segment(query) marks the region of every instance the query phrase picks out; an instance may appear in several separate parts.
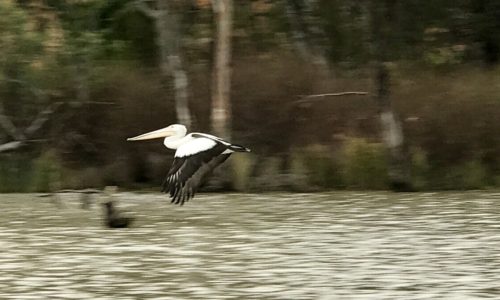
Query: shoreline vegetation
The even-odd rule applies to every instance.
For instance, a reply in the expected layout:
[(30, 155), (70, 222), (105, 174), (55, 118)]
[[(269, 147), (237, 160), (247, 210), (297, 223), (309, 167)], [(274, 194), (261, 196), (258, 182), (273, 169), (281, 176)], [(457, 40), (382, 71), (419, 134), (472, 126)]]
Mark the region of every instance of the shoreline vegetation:
[[(233, 110), (234, 114), (232, 140), (248, 145), (253, 150), (252, 154), (244, 156), (234, 155), (226, 164), (231, 167), (225, 170), (222, 180), (212, 179), (205, 190), (249, 191), (277, 191), (374, 190), (390, 189), (387, 177), (387, 156), (381, 140), (375, 103), (363, 96), (328, 99), (304, 105), (294, 111), (285, 109), (288, 102), (296, 100), (298, 94), (314, 94), (324, 91), (318, 84), (338, 90), (342, 87), (350, 87), (354, 90), (372, 91), (368, 74), (364, 79), (359, 73), (329, 81), (298, 70), (307, 66), (282, 59), (265, 58), (253, 62), (253, 68), (245, 62), (234, 70)], [(97, 99), (113, 99), (113, 104), (100, 109), (98, 118), (93, 107), (82, 107), (71, 123), (84, 128), (68, 127), (69, 131), (77, 128), (83, 140), (73, 143), (67, 139), (61, 140), (60, 128), (48, 128), (50, 139), (41, 147), (35, 142), (17, 152), (0, 153), (0, 192), (46, 191), (63, 189), (100, 188), (110, 184), (128, 188), (158, 186), (170, 164), (172, 153), (160, 143), (129, 144), (125, 142), (126, 137), (175, 122), (171, 107), (154, 95), (159, 93), (151, 77), (126, 70), (107, 73), (106, 83), (95, 88)], [(400, 70), (393, 85), (394, 105), (403, 119), (412, 183), (416, 191), (488, 189), (500, 187), (500, 121), (500, 102), (495, 95), (500, 95), (500, 71), (461, 67), (454, 70)], [(201, 104), (193, 112), (198, 122), (197, 131), (209, 131), (208, 120), (203, 119), (204, 111)], [(208, 95), (198, 97), (198, 101), (207, 100)]]
[[(175, 1), (163, 8), (146, 1), (9, 1), (0, 1), (2, 20), (0, 31), (0, 192), (43, 192), (67, 189), (101, 188), (110, 185), (128, 189), (159, 186), (171, 163), (173, 152), (165, 149), (160, 141), (131, 144), (125, 138), (185, 120), (191, 124), (190, 130), (215, 134), (252, 149), (252, 153), (245, 156), (235, 154), (206, 186), (206, 190), (253, 192), (276, 191), (387, 190), (392, 189), (396, 177), (409, 178), (408, 186), (417, 191), (487, 189), (500, 187), (500, 25), (500, 6), (494, 1), (431, 2), (416, 6), (412, 3), (337, 1), (234, 1), (234, 23), (222, 22), (209, 1)], [(217, 44), (216, 25), (232, 26), (225, 34), (224, 46)], [(232, 59), (219, 61), (220, 72), (214, 72), (218, 47)], [(219, 108), (225, 111), (219, 123), (220, 135), (211, 117)], [(354, 91), (359, 94), (339, 97), (307, 97)], [(215, 93), (214, 82), (220, 80), (221, 92)], [(390, 144), (391, 131), (398, 136), (396, 143)], [(382, 116), (389, 116), (384, 124)]]
[[(235, 89), (233, 93), (234, 119), (233, 139), (252, 148), (253, 153), (244, 157), (235, 154), (226, 164), (231, 167), (225, 172), (223, 182), (210, 182), (208, 189), (244, 191), (315, 191), (352, 189), (381, 190), (388, 189), (386, 151), (381, 141), (375, 105), (363, 96), (329, 99), (306, 105), (294, 112), (284, 111), (283, 107), (298, 94), (312, 94), (314, 84), (322, 81), (289, 69), (300, 67), (287, 62), (267, 67), (274, 70), (273, 74), (251, 81), (252, 86), (244, 86), (254, 71), (266, 69), (266, 58), (253, 70), (248, 66), (235, 69)], [(84, 140), (74, 144), (60, 138), (58, 128), (49, 128), (50, 140), (41, 147), (33, 142), (21, 151), (2, 153), (0, 161), (0, 192), (48, 191), (69, 188), (99, 188), (110, 184), (126, 188), (159, 185), (170, 164), (172, 153), (159, 142), (139, 145), (124, 142), (127, 137), (151, 128), (156, 128), (175, 122), (174, 116), (165, 116), (171, 109), (152, 95), (159, 93), (152, 82), (138, 74), (109, 73), (108, 82), (95, 90), (101, 99), (114, 99), (115, 103), (100, 110), (100, 116), (95, 120), (93, 107), (82, 108), (72, 123), (88, 126), (80, 130)], [(394, 85), (394, 104), (404, 121), (412, 183), (416, 191), (486, 189), (500, 187), (500, 123), (497, 119), (500, 114), (500, 101), (492, 95), (500, 95), (500, 73), (498, 69), (487, 71), (461, 68), (453, 71), (402, 71)], [(337, 78), (334, 82), (322, 82), (327, 86), (354, 86), (360, 90), (371, 90), (368, 78), (352, 77)], [(195, 110), (200, 130), (209, 126), (201, 126), (203, 110)], [(144, 91), (142, 101), (138, 101), (134, 88)], [(248, 94), (251, 90), (266, 91), (266, 95)], [(120, 90), (108, 89), (114, 86), (123, 86)], [(286, 89), (283, 85), (295, 88)]]

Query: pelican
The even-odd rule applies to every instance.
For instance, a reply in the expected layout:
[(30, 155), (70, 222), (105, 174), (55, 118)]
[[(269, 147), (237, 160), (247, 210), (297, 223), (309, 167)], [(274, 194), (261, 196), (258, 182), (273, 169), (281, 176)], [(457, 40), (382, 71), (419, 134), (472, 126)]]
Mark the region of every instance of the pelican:
[(136, 141), (160, 138), (164, 138), (164, 144), (167, 148), (176, 150), (173, 163), (164, 180), (162, 186), (162, 192), (169, 193), (172, 203), (182, 205), (194, 196), (202, 182), (217, 166), (221, 164), (234, 152), (250, 152), (250, 149), (242, 146), (230, 143), (218, 137), (208, 134), (194, 132), (186, 135), (187, 131), (185, 125), (174, 124), (167, 127), (126, 139), (129, 141)]

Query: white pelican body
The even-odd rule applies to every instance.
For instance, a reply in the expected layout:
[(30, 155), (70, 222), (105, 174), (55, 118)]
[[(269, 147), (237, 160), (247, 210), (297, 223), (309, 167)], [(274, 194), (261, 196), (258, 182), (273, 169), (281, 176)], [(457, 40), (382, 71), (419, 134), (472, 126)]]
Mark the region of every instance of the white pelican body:
[(234, 152), (251, 152), (248, 148), (230, 143), (212, 135), (201, 133), (191, 133), (186, 135), (187, 131), (186, 126), (175, 124), (162, 129), (143, 134), (132, 138), (128, 138), (127, 141), (131, 141), (144, 140), (158, 138), (164, 138), (164, 144), (167, 148), (176, 150), (173, 163), (163, 183), (162, 191), (169, 193), (173, 203), (182, 205), (186, 201), (194, 196), (203, 179), (215, 168), (222, 163)]

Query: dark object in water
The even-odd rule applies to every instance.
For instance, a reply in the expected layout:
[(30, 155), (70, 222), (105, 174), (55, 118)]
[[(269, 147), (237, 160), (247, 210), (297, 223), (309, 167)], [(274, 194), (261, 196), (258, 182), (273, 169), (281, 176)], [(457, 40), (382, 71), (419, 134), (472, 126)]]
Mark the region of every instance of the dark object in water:
[(80, 199), (81, 201), (81, 208), (84, 209), (90, 209), (91, 205), (91, 199), (90, 194), (86, 193), (83, 193)]
[(392, 191), (397, 192), (415, 192), (415, 190), (410, 183), (402, 181), (394, 180), (390, 182), (390, 187)]
[(130, 226), (134, 219), (130, 217), (121, 216), (119, 212), (115, 209), (113, 201), (109, 201), (102, 204), (105, 206), (106, 212), (106, 216), (105, 224), (110, 228), (126, 228)]

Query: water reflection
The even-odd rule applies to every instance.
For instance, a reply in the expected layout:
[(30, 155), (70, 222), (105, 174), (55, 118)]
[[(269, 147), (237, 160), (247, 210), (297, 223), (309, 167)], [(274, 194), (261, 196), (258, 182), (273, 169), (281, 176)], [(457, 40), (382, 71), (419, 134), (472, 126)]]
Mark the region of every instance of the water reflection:
[(120, 194), (120, 204), (137, 217), (134, 228), (122, 230), (104, 229), (99, 205), (94, 205), (92, 210), (81, 210), (77, 200), (68, 195), (64, 199), (66, 208), (58, 209), (50, 201), (30, 195), (1, 195), (0, 207), (0, 299), (449, 299), (500, 298), (500, 219), (498, 204), (500, 193), (431, 193), (411, 194), (359, 193), (244, 195), (215, 195), (201, 196), (183, 207), (171, 206), (162, 195)]

